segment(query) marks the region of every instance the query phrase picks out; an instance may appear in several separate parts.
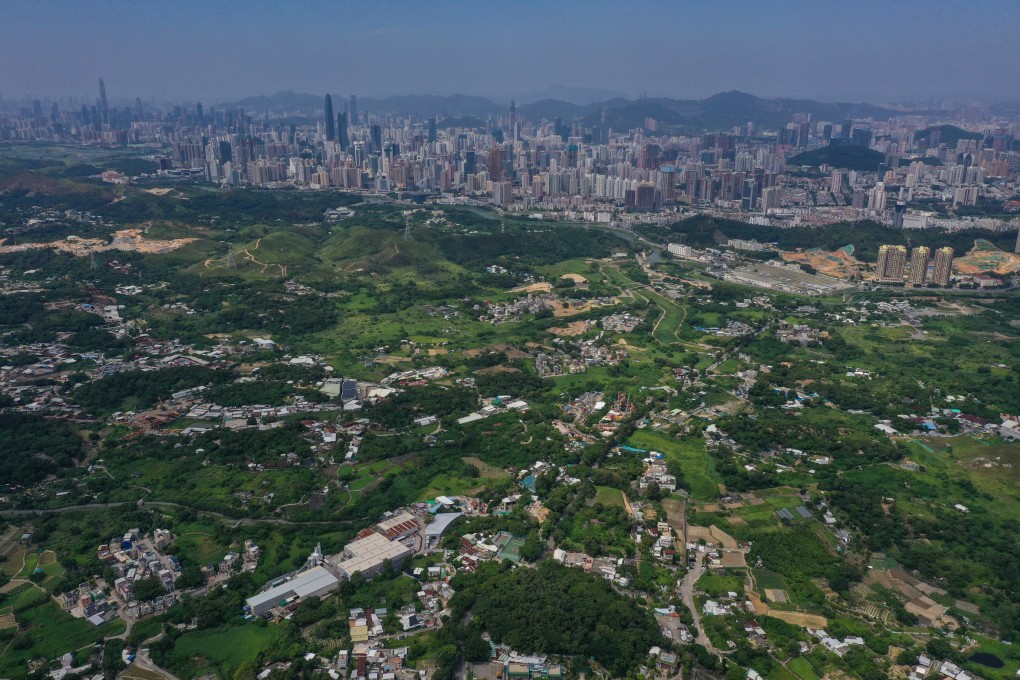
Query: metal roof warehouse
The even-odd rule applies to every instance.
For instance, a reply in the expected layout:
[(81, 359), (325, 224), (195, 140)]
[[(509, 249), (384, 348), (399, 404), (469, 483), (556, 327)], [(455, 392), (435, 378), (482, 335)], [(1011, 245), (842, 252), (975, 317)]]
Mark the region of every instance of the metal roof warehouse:
[(323, 567), (319, 566), (305, 571), (288, 581), (248, 598), (246, 602), (253, 615), (260, 616), (273, 608), (280, 602), (294, 596), (304, 598), (323, 595), (336, 589), (339, 585), (339, 578)]

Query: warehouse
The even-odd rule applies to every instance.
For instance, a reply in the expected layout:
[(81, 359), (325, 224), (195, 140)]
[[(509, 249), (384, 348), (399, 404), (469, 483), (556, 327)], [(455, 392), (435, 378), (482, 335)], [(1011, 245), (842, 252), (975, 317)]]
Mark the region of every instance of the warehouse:
[(459, 512), (450, 512), (446, 513), (437, 513), (433, 522), (428, 525), (425, 530), (425, 547), (430, 548), (438, 544), (449, 528), (463, 514)]
[(246, 603), (251, 613), (256, 616), (261, 616), (281, 604), (293, 598), (302, 598), (318, 597), (328, 594), (339, 587), (339, 578), (323, 567), (318, 566), (301, 573), (290, 580), (255, 595), (247, 599)]
[(339, 557), (340, 561), (338, 568), (345, 577), (350, 578), (356, 573), (360, 573), (366, 578), (371, 578), (382, 572), (387, 559), (395, 570), (399, 568), (407, 558), (414, 554), (411, 549), (396, 541), (390, 541), (385, 536), (373, 532), (346, 545), (344, 550)]

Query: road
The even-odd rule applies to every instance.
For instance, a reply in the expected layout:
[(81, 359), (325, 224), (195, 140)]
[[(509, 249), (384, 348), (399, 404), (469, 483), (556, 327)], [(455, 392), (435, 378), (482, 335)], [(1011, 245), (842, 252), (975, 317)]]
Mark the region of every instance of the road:
[(177, 677), (154, 663), (149, 656), (147, 648), (138, 650), (134, 664), (140, 668), (157, 674), (169, 680), (178, 680)]
[(693, 593), (695, 584), (703, 574), (705, 570), (703, 557), (699, 552), (699, 557), (694, 568), (688, 571), (679, 584), (680, 593), (682, 601), (692, 614), (694, 625), (697, 631), (696, 643), (703, 646), (710, 652), (721, 659), (723, 652), (714, 647), (702, 628), (700, 613), (695, 602)]

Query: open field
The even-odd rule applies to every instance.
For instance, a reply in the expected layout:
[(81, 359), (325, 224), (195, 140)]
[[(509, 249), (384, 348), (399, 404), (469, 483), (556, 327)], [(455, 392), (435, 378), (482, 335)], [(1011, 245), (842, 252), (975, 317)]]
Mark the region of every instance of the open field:
[(659, 451), (665, 454), (668, 458), (676, 460), (680, 463), (686, 482), (690, 486), (692, 498), (705, 501), (713, 500), (719, 497), (718, 485), (722, 481), (715, 471), (713, 460), (706, 450), (702, 439), (678, 441), (664, 434), (645, 429), (636, 431), (629, 440), (629, 445), (642, 449)]
[(489, 465), (476, 456), (469, 456), (461, 459), (466, 463), (478, 468), (483, 479), (500, 479), (508, 477), (509, 473), (502, 469)]
[(595, 502), (610, 506), (624, 507), (623, 494), (620, 490), (608, 487), (601, 486), (597, 486), (596, 491)]
[(790, 661), (787, 665), (791, 671), (795, 673), (802, 680), (819, 680), (819, 676), (806, 658), (802, 657), (796, 657)]
[(218, 670), (220, 675), (227, 676), (243, 662), (250, 659), (268, 647), (283, 634), (279, 626), (258, 627), (253, 624), (235, 624), (208, 631), (196, 631), (185, 634), (177, 640), (173, 654), (175, 658), (190, 659), (195, 675), (200, 675), (203, 670)]

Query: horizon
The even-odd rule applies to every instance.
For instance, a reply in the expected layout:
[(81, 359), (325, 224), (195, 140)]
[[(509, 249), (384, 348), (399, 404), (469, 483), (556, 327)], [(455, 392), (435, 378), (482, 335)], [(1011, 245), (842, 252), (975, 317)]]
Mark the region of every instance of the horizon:
[[(296, 12), (280, 12), (270, 3), (174, 3), (155, 18), (134, 4), (116, 0), (102, 8), (66, 6), (56, 19), (37, 5), (8, 5), (0, 32), (0, 56), (10, 67), (0, 74), (0, 92), (5, 100), (98, 97), (98, 78), (104, 78), (111, 102), (143, 100), (227, 102), (284, 91), (348, 94), (377, 98), (415, 94), (482, 96), (497, 101), (550, 89), (603, 90), (635, 99), (641, 95), (695, 100), (735, 89), (763, 98), (809, 99), (826, 102), (1010, 101), (1020, 89), (1020, 72), (996, 67), (1017, 62), (1020, 52), (1007, 27), (1020, 21), (1020, 4), (999, 0), (964, 6), (945, 6), (933, 13), (926, 2), (905, 2), (891, 6), (868, 0), (848, 11), (838, 3), (779, 2), (763, 12), (755, 4), (733, 0), (702, 8), (652, 0), (626, 9), (601, 0), (548, 7), (530, 0), (511, 7), (476, 8), (460, 0), (422, 6), (399, 3), (369, 6), (308, 2)], [(244, 31), (232, 30), (243, 14)]]

